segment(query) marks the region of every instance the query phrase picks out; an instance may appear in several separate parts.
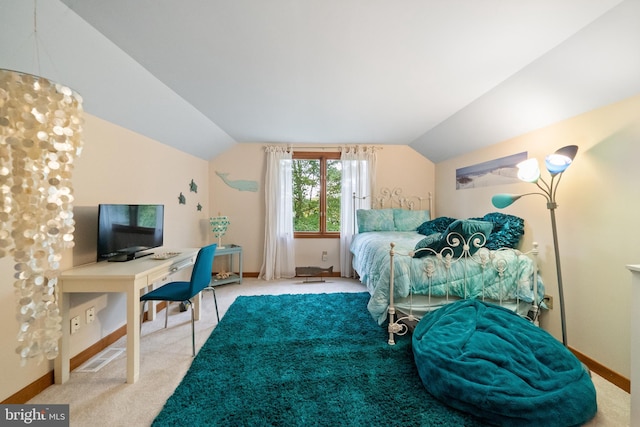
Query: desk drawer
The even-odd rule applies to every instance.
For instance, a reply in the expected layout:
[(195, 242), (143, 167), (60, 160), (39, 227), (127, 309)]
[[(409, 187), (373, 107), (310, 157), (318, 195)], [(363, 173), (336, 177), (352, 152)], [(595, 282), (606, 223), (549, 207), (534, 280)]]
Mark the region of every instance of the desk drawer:
[(162, 284), (162, 282), (166, 282), (172, 275), (194, 264), (195, 256), (187, 259), (181, 260), (173, 264), (167, 268), (150, 274), (147, 283), (150, 284)]

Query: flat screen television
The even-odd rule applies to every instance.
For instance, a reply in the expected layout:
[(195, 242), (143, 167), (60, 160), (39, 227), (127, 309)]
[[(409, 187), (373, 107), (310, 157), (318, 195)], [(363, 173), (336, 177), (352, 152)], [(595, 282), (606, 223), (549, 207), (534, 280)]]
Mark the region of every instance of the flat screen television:
[(152, 254), (152, 252), (144, 252), (163, 245), (164, 205), (99, 204), (98, 212), (97, 261), (126, 261)]

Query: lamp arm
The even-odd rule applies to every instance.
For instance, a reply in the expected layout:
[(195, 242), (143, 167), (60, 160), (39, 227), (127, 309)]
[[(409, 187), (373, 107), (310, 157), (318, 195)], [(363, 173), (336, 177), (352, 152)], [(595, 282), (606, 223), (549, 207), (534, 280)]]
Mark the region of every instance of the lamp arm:
[(543, 187), (537, 182), (535, 184), (543, 191), (541, 192), (534, 192), (522, 194), (521, 196), (533, 195), (534, 194), (540, 195), (544, 197), (548, 203), (551, 202), (551, 198), (550, 191)]
[[(551, 185), (545, 181), (541, 176), (535, 183), (537, 187), (541, 189), (545, 194), (548, 197), (549, 201), (552, 197), (553, 177), (552, 178)], [(540, 183), (541, 181), (544, 185), (544, 188)]]
[(542, 193), (540, 192), (535, 192), (525, 193), (518, 196), (521, 197), (522, 197), (530, 195), (539, 195), (545, 198), (548, 203), (550, 202), (550, 199), (548, 193), (542, 188), (540, 188), (544, 191)]
[[(552, 185), (552, 189), (551, 200), (553, 202), (555, 202), (556, 194), (559, 183), (563, 174), (564, 173), (557, 174), (558, 178), (554, 188)], [(553, 178), (555, 178), (555, 176), (553, 176), (552, 179), (552, 184), (553, 182)]]

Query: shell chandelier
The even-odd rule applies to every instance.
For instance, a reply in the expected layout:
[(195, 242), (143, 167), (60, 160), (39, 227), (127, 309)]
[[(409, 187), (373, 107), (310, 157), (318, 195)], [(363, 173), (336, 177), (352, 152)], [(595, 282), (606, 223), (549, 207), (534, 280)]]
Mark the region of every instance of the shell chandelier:
[(58, 354), (58, 341), (61, 336), (61, 315), (57, 302), (57, 286), (63, 249), (74, 246), (73, 189), (71, 182), (74, 160), (82, 151), (82, 98), (67, 87), (38, 76), (0, 69), (0, 258), (12, 254), (14, 261), (14, 286), (17, 302), (17, 318), (19, 323), (17, 352), (24, 366), (29, 359), (54, 359)]

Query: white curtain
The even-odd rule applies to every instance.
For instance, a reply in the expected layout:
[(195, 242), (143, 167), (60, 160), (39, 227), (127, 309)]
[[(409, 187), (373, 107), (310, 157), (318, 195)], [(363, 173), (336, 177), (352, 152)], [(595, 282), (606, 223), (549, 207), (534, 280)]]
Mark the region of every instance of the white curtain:
[(267, 280), (286, 278), (295, 276), (295, 266), (292, 189), (292, 151), (284, 147), (274, 146), (266, 147), (267, 159), (265, 186), (265, 240), (263, 264), (260, 273), (260, 277)]
[(358, 209), (371, 209), (372, 192), (375, 187), (376, 147), (358, 146), (343, 147), (341, 155), (342, 169), (341, 194), (341, 222), (340, 245), (340, 270), (343, 277), (353, 277), (352, 258), (350, 247), (353, 236), (357, 231), (355, 223), (355, 214)]

